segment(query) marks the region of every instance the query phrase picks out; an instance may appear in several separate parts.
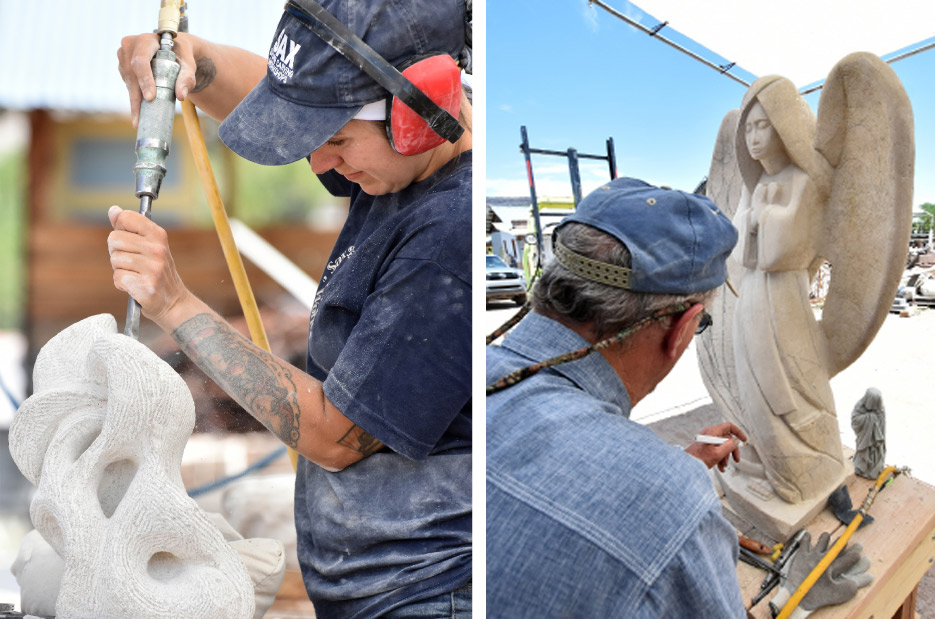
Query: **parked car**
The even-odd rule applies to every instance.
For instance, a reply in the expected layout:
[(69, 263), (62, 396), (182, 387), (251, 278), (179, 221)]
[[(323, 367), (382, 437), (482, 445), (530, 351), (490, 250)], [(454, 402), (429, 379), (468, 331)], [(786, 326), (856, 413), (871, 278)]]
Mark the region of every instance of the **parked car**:
[(521, 306), (525, 303), (527, 292), (522, 271), (510, 267), (497, 255), (486, 255), (486, 299), (488, 303), (493, 300), (508, 299)]

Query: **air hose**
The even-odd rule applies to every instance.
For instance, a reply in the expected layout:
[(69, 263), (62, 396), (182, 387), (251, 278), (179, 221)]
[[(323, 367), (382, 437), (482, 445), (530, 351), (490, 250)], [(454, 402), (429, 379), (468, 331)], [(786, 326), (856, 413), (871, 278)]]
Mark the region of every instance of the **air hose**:
[[(186, 132), (191, 150), (209, 205), (213, 221), (234, 286), (254, 344), (267, 352), (271, 352), (267, 336), (260, 317), (257, 304), (231, 230), (230, 223), (214, 176), (194, 104), (187, 98), (181, 104)], [(297, 453), (291, 448), (287, 449), (294, 472), (297, 466)], [(187, 24), (187, 20), (183, 20), (183, 24)]]

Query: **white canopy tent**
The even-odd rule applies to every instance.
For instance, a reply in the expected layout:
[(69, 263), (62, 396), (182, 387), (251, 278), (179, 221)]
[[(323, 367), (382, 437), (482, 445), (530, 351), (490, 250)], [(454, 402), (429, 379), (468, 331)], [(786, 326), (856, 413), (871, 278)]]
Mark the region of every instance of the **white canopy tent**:
[(658, 34), (663, 35), (671, 28), (757, 77), (772, 74), (783, 75), (801, 88), (824, 80), (836, 62), (851, 52), (868, 51), (886, 59), (894, 53), (932, 43), (935, 36), (935, 3), (930, 0), (893, 0), (885, 3), (878, 0), (786, 0), (779, 2), (751, 2), (747, 0), (708, 0), (704, 2), (691, 2), (684, 0), (639, 0), (638, 5), (626, 2), (613, 8), (649, 29), (667, 21)]

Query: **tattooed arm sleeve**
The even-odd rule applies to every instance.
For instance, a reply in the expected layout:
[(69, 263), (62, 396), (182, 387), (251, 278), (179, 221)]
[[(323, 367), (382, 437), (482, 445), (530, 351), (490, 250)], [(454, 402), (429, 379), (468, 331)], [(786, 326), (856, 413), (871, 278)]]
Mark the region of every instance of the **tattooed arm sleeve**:
[(340, 413), (324, 396), (321, 383), (304, 372), (252, 344), (216, 315), (209, 313), (200, 313), (182, 323), (172, 333), (172, 337), (192, 360), (227, 393), (285, 443), (310, 460), (329, 470), (339, 470), (381, 449), (383, 445)]

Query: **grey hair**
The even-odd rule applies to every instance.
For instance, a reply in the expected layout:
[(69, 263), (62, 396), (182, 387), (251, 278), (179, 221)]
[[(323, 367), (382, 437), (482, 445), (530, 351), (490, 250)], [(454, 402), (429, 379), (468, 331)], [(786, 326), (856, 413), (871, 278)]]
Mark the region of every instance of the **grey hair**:
[[(531, 307), (536, 312), (561, 318), (579, 324), (591, 324), (596, 336), (603, 337), (615, 334), (635, 321), (644, 318), (654, 312), (679, 304), (693, 302), (708, 303), (715, 294), (714, 290), (687, 295), (640, 293), (588, 280), (570, 271), (553, 258), (545, 266), (542, 274), (532, 291)], [(562, 226), (558, 232), (563, 244), (571, 250), (594, 260), (617, 266), (629, 268), (631, 264), (630, 252), (622, 243), (607, 233), (587, 225), (571, 222)]]

